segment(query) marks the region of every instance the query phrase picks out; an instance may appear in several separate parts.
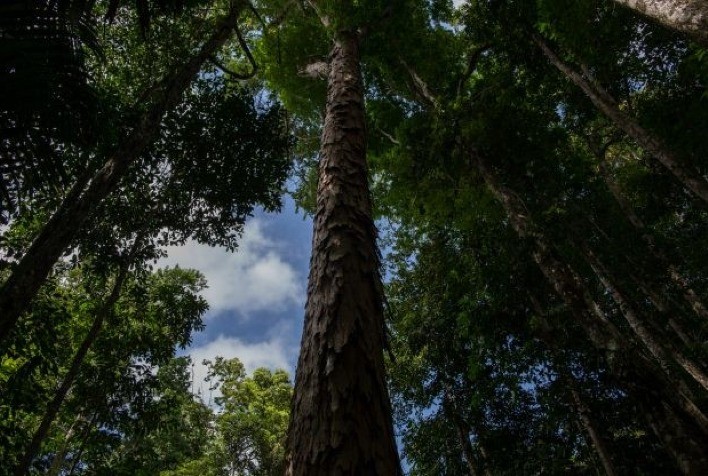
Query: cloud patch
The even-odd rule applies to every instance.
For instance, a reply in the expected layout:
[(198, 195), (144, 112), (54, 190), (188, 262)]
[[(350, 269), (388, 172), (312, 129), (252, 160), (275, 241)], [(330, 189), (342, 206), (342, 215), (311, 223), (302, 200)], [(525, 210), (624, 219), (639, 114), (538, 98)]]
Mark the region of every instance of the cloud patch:
[(168, 257), (160, 261), (160, 266), (177, 266), (197, 269), (205, 275), (209, 287), (203, 293), (211, 308), (206, 318), (222, 312), (235, 311), (243, 317), (254, 311), (282, 311), (293, 305), (301, 306), (304, 301), (304, 291), (303, 280), (291, 265), (282, 258), (283, 245), (268, 238), (264, 232), (264, 224), (255, 219), (248, 222), (236, 252), (231, 253), (221, 248), (210, 247), (191, 241), (184, 246), (168, 248)]
[(204, 401), (210, 403), (218, 392), (210, 392), (208, 383), (203, 380), (207, 375), (207, 367), (202, 363), (205, 359), (213, 361), (218, 356), (228, 359), (236, 357), (244, 364), (247, 373), (251, 374), (256, 368), (265, 367), (272, 369), (285, 369), (292, 373), (289, 356), (292, 352), (280, 338), (276, 337), (266, 341), (247, 343), (239, 339), (221, 335), (214, 340), (202, 346), (190, 348), (188, 352), (193, 362), (193, 391), (202, 397)]

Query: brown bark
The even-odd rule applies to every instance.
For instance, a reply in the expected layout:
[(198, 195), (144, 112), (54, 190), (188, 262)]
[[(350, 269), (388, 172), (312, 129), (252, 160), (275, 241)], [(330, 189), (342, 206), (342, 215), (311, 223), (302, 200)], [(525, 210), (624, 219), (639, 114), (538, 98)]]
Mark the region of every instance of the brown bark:
[(641, 126), (632, 118), (620, 110), (615, 100), (598, 84), (590, 78), (586, 78), (560, 59), (557, 55), (539, 35), (533, 34), (533, 40), (539, 47), (552, 64), (585, 93), (592, 103), (619, 128), (656, 159), (680, 181), (682, 185), (708, 204), (708, 182), (692, 167), (684, 163), (657, 138)]
[(131, 251), (124, 259), (113, 285), (111, 291), (97, 312), (94, 320), (87, 334), (81, 343), (72, 360), (68, 370), (47, 407), (39, 426), (33, 435), (15, 471), (15, 476), (21, 476), (28, 473), (31, 463), (38, 451), (63, 403), (79, 373), (80, 368), (90, 348), (96, 340), (105, 321), (112, 312), (121, 292), (124, 283), (127, 277), (131, 259), (139, 245), (139, 239), (136, 239)]
[(152, 103), (142, 115), (132, 130), (94, 176), (84, 191), (74, 189), (49, 220), (0, 289), (0, 343), (5, 340), (21, 316), (27, 309), (59, 258), (71, 244), (78, 232), (103, 200), (116, 189), (129, 167), (150, 144), (158, 134), (163, 116), (179, 102), (184, 92), (201, 69), (203, 64), (231, 37), (236, 26), (240, 7), (233, 5), (227, 15), (218, 20), (215, 31), (194, 56), (181, 63), (171, 75), (165, 78), (157, 89), (151, 93)]
[[(512, 191), (498, 182), (493, 172), (487, 165), (480, 154), (473, 152), (479, 171), (490, 190), (504, 207), (512, 226), (520, 236), (533, 239), (536, 247), (532, 257), (557, 294), (563, 299), (577, 321), (595, 347), (604, 353), (611, 373), (639, 404), (646, 415), (656, 421), (666, 433), (659, 435), (682, 469), (693, 471), (700, 468), (704, 473), (688, 472), (684, 474), (708, 474), (708, 419), (698, 407), (682, 392), (675, 389), (658, 368), (640, 353), (636, 349), (605, 316), (602, 310), (592, 297), (582, 280), (570, 266), (556, 258), (552, 245), (535, 226), (521, 199)], [(681, 441), (680, 445), (668, 444), (676, 441)], [(693, 461), (689, 468), (684, 461)]]
[(355, 31), (339, 31), (331, 52), (325, 122), (323, 128), (313, 243), (303, 338), (297, 370), (287, 446), (288, 450), (287, 475), (300, 476), (359, 474), (398, 475), (401, 471), (394, 439), (391, 411), (384, 375), (383, 349), (385, 336), (378, 251), (376, 247), (376, 231), (372, 220), (366, 158), (366, 141), (363, 88), (360, 70), (359, 43)]
[(708, 46), (708, 3), (704, 0), (615, 0), (615, 2), (678, 32), (685, 34), (701, 45)]

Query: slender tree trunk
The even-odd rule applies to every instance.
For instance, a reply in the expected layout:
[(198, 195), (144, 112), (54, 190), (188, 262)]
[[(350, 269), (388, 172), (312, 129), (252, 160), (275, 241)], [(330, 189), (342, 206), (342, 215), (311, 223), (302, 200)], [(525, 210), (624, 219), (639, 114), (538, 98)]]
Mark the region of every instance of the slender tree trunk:
[(685, 34), (698, 43), (708, 47), (708, 3), (704, 0), (614, 0), (619, 4), (631, 9), (669, 28)]
[(82, 456), (94, 425), (98, 417), (98, 412), (94, 412), (92, 418), (86, 423), (78, 450), (72, 459), (71, 463), (71, 467), (69, 471), (68, 476), (72, 476), (79, 465), (81, 461)]
[[(667, 433), (659, 435), (678, 463), (687, 474), (708, 474), (708, 419), (692, 400), (668, 381), (662, 371), (636, 351), (634, 347), (605, 316), (602, 310), (592, 297), (581, 279), (572, 268), (555, 257), (552, 246), (534, 224), (522, 201), (514, 192), (500, 184), (481, 156), (473, 150), (473, 156), (480, 172), (490, 190), (504, 207), (512, 226), (520, 236), (532, 238), (536, 246), (533, 258), (555, 291), (566, 303), (579, 324), (595, 347), (604, 353), (611, 372), (641, 406)], [(685, 461), (692, 461), (690, 467), (685, 466)], [(681, 444), (668, 444), (680, 440)], [(673, 414), (665, 413), (667, 407)], [(663, 421), (669, 417), (672, 421)]]
[(654, 432), (667, 450), (671, 454), (682, 473), (688, 476), (699, 476), (708, 474), (708, 456), (706, 456), (706, 449), (708, 442), (689, 427), (684, 424), (683, 420), (672, 407), (664, 401), (655, 399), (649, 394), (636, 399), (642, 408), (644, 416), (648, 421)]
[[(574, 406), (580, 419), (579, 423), (590, 438), (590, 443), (595, 451), (605, 471), (608, 476), (615, 476), (617, 473), (612, 462), (612, 458), (606, 442), (592, 417), (591, 411), (585, 402), (576, 384), (576, 380), (572, 373), (567, 359), (557, 352), (559, 345), (550, 332), (542, 332), (538, 335), (554, 354), (554, 360), (558, 360), (557, 369), (561, 381), (568, 389)], [(550, 329), (545, 313), (539, 301), (534, 295), (529, 293), (533, 308), (544, 328)]]
[(458, 439), (462, 449), (464, 459), (468, 470), (469, 476), (478, 476), (479, 473), (475, 466), (474, 453), (469, 438), (469, 434), (464, 429), (458, 417), (451, 415), (456, 431)]
[(618, 474), (615, 469), (606, 443), (602, 437), (593, 419), (589, 408), (583, 400), (580, 394), (571, 380), (572, 376), (567, 379), (570, 386), (570, 392), (582, 424), (589, 437), (605, 471), (608, 476), (614, 476)]
[(446, 384), (446, 388), (443, 399), (443, 410), (447, 418), (453, 423), (462, 451), (465, 462), (468, 470), (469, 476), (477, 476), (480, 474), (475, 465), (474, 451), (469, 438), (470, 430), (462, 418), (458, 413), (458, 411), (451, 395), (450, 386)]
[(647, 246), (651, 254), (661, 265), (667, 269), (667, 273), (671, 280), (682, 292), (684, 298), (696, 315), (700, 317), (708, 320), (708, 311), (700, 298), (690, 285), (687, 279), (683, 276), (675, 265), (671, 262), (663, 251), (658, 245), (646, 226), (644, 222), (636, 213), (631, 205), (626, 199), (607, 166), (603, 153), (599, 151), (594, 151), (599, 160), (599, 166), (600, 174), (605, 182), (611, 194), (629, 222), (637, 231)]
[(74, 436), (77, 425), (79, 425), (83, 419), (83, 417), (80, 412), (76, 417), (67, 431), (62, 442), (53, 459), (51, 466), (47, 472), (47, 476), (57, 476), (64, 465), (68, 444)]
[(641, 126), (633, 119), (620, 110), (615, 100), (601, 86), (590, 79), (583, 76), (561, 60), (558, 56), (539, 35), (533, 34), (533, 40), (539, 47), (552, 64), (572, 82), (582, 90), (595, 106), (641, 147), (651, 154), (665, 167), (688, 189), (708, 204), (708, 181), (689, 165), (685, 164), (657, 138)]
[(229, 13), (218, 21), (215, 31), (194, 56), (186, 60), (161, 82), (159, 88), (152, 93), (153, 101), (137, 122), (135, 127), (109, 157), (101, 169), (96, 173), (83, 193), (74, 189), (49, 220), (15, 268), (0, 290), (0, 344), (4, 341), (12, 330), (20, 317), (27, 309), (56, 262), (70, 245), (78, 232), (103, 200), (115, 190), (130, 166), (151, 143), (159, 132), (163, 116), (180, 101), (184, 92), (201, 69), (205, 61), (222, 47), (232, 35), (237, 22), (240, 7), (232, 6)]
[(81, 366), (90, 348), (98, 336), (105, 320), (111, 312), (120, 295), (124, 283), (127, 277), (131, 259), (139, 245), (139, 239), (136, 239), (131, 251), (124, 259), (110, 293), (97, 312), (91, 327), (81, 343), (71, 362), (67, 372), (48, 405), (39, 426), (33, 435), (15, 471), (15, 476), (21, 476), (28, 473), (32, 461), (39, 450), (67, 395), (78, 375)]
[(385, 338), (379, 260), (368, 186), (363, 88), (360, 70), (359, 44), (356, 31), (341, 31), (337, 35), (330, 57), (326, 114), (322, 138), (312, 256), (302, 345), (298, 364), (287, 445), (288, 451), (287, 476), (350, 474), (398, 475), (401, 471), (394, 439), (391, 410), (384, 374), (383, 350)]
[[(686, 349), (691, 349), (700, 343), (694, 336), (692, 331), (690, 337), (688, 331), (684, 328), (683, 324), (669, 315), (668, 307), (661, 296), (656, 293), (646, 282), (634, 275), (630, 275), (632, 280), (649, 298), (653, 305), (666, 319), (666, 326), (680, 341)], [(696, 358), (695, 364), (703, 373), (708, 367), (704, 359)], [(655, 325), (659, 331), (663, 330), (660, 325)], [(680, 356), (673, 357), (678, 361)]]
[(677, 350), (667, 339), (657, 339), (640, 318), (624, 294), (613, 282), (608, 270), (586, 243), (582, 244), (581, 248), (588, 262), (593, 269), (597, 277), (619, 307), (622, 314), (631, 328), (659, 364), (669, 378), (677, 382), (683, 382), (682, 378), (675, 374), (670, 360), (672, 359), (682, 367), (704, 390), (708, 391), (708, 377), (697, 364)]
[(469, 476), (477, 476), (480, 474), (475, 466), (474, 453), (469, 438), (469, 434), (465, 431), (463, 426), (460, 423), (459, 418), (454, 418), (454, 421), (458, 439), (462, 447), (463, 457), (468, 468)]

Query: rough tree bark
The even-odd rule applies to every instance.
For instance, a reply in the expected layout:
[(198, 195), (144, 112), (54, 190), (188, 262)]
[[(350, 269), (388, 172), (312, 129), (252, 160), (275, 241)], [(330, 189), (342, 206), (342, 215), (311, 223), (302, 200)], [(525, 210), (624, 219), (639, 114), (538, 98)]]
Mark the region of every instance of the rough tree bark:
[(638, 352), (633, 344), (623, 336), (613, 323), (608, 320), (589, 292), (582, 280), (572, 268), (557, 258), (552, 245), (535, 226), (521, 199), (512, 191), (499, 183), (493, 172), (479, 153), (472, 151), (472, 158), (490, 190), (507, 212), (511, 225), (521, 237), (531, 238), (535, 244), (533, 258), (557, 294), (563, 299), (578, 323), (595, 347), (604, 354), (610, 370), (617, 380), (639, 404), (645, 416), (653, 422), (658, 435), (681, 469), (687, 475), (708, 474), (708, 418), (680, 389), (676, 389), (665, 377), (660, 369)]
[(375, 228), (372, 220), (366, 158), (366, 139), (363, 88), (360, 70), (359, 40), (355, 31), (339, 31), (331, 51), (325, 121), (322, 137), (313, 243), (303, 337), (296, 375), (291, 417), (287, 443), (287, 476), (303, 476), (361, 474), (396, 475), (401, 473), (394, 437), (390, 404), (384, 376), (383, 352), (385, 339), (381, 281)]
[(135, 126), (94, 176), (85, 190), (74, 188), (41, 231), (0, 289), (0, 345), (12, 330), (20, 317), (27, 309), (59, 258), (71, 244), (78, 232), (101, 202), (116, 189), (129, 167), (150, 144), (159, 132), (163, 116), (180, 101), (184, 92), (209, 58), (224, 45), (233, 34), (241, 8), (241, 2), (232, 3), (228, 14), (219, 19), (214, 32), (196, 54), (179, 65), (170, 76), (166, 77), (152, 94), (153, 102), (137, 121)]
[(532, 38), (552, 64), (585, 93), (592, 103), (620, 129), (656, 159), (680, 181), (682, 185), (695, 194), (699, 198), (708, 203), (708, 182), (699, 172), (689, 165), (684, 163), (656, 137), (640, 125), (632, 118), (620, 110), (615, 100), (598, 84), (590, 78), (586, 78), (560, 59), (560, 58), (539, 35), (533, 34)]
[(701, 45), (708, 46), (708, 3), (704, 0), (613, 0), (617, 3), (633, 10), (669, 28), (685, 34)]

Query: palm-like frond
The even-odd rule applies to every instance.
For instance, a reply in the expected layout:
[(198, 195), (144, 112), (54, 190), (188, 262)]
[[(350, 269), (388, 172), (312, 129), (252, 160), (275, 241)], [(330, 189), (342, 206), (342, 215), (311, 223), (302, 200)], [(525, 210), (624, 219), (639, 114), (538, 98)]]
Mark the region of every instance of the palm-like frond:
[(95, 121), (96, 101), (84, 63), (85, 46), (99, 51), (90, 11), (91, 6), (86, 2), (13, 0), (0, 7), (0, 89), (3, 93), (0, 97), (0, 222), (8, 220), (26, 192), (60, 184), (66, 181), (67, 175), (61, 151), (74, 144), (84, 144), (91, 140)]
[[(9, 0), (0, 4), (0, 223), (6, 223), (17, 211), (23, 200), (36, 192), (53, 193), (71, 180), (71, 170), (66, 161), (66, 151), (76, 146), (85, 149), (93, 140), (96, 134), (98, 105), (86, 66), (85, 56), (88, 51), (100, 56), (100, 47), (95, 30), (99, 20), (94, 13), (96, 0)], [(114, 18), (121, 7), (135, 8), (143, 34), (147, 31), (152, 15), (174, 13), (189, 5), (198, 4), (201, 0), (107, 0), (102, 9), (108, 22)]]

